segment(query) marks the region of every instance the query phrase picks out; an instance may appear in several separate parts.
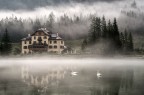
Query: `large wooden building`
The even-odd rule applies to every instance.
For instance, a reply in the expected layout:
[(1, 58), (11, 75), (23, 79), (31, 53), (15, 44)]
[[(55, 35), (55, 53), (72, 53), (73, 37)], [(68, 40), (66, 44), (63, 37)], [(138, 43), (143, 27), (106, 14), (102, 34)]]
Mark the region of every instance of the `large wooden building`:
[(22, 54), (26, 54), (39, 53), (45, 52), (61, 54), (64, 49), (64, 42), (62, 38), (60, 37), (58, 33), (56, 34), (51, 33), (47, 30), (44, 28), (40, 28), (42, 29), (39, 29), (32, 34), (28, 34), (28, 37), (22, 39)]

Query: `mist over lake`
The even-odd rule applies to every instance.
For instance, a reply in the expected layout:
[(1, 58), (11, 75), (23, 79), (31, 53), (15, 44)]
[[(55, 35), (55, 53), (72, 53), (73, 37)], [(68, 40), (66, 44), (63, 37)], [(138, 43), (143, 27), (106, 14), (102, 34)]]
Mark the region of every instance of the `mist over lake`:
[(144, 24), (144, 0), (0, 0), (0, 95), (144, 95)]
[(82, 59), (76, 58), (49, 58), (31, 59), (27, 58), (27, 59), (23, 58), (25, 59), (10, 59), (6, 61), (1, 60), (0, 73), (0, 91), (1, 95), (13, 95), (45, 95), (49, 94), (52, 95), (56, 95), (60, 94), (63, 95), (67, 94), (80, 95), (80, 94), (85, 95), (108, 95), (106, 94), (113, 95), (143, 95), (143, 87), (144, 89), (143, 83), (144, 85), (143, 78), (144, 73), (143, 69), (144, 67), (143, 65), (144, 61), (141, 59), (122, 59), (105, 58), (107, 59), (101, 58), (80, 58)]

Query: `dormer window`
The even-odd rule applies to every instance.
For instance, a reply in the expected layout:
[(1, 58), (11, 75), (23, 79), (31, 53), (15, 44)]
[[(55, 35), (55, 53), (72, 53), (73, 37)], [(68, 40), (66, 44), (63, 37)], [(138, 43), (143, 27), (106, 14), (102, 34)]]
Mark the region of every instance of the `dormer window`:
[(44, 39), (47, 39), (47, 36), (44, 36)]
[(41, 35), (41, 32), (40, 32), (37, 34)]

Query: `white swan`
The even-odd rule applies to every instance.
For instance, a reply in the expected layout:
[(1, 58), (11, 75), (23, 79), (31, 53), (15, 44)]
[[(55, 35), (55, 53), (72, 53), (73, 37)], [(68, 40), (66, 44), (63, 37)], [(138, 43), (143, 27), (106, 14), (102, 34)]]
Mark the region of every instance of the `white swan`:
[(77, 76), (78, 74), (78, 72), (71, 72), (72, 77), (73, 76)]
[(102, 77), (102, 75), (98, 70), (97, 75), (97, 77), (98, 79)]

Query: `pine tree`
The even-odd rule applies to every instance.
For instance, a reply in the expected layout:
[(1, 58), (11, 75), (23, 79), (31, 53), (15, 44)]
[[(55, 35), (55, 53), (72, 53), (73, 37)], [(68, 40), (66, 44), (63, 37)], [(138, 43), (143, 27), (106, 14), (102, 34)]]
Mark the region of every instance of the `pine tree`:
[(96, 23), (95, 21), (96, 26), (95, 24), (96, 31), (96, 35), (97, 39), (100, 38), (102, 33), (101, 32), (101, 19), (97, 17), (96, 18)]
[(127, 30), (125, 28), (124, 37), (124, 50), (127, 51), (128, 47), (128, 37)]
[(102, 33), (102, 37), (105, 38), (108, 36), (107, 31), (107, 27), (105, 17), (103, 16), (101, 24)]
[(109, 20), (107, 28), (108, 34), (108, 38), (111, 40), (113, 36), (113, 27), (110, 20)]
[(128, 43), (129, 41), (128, 45), (128, 49), (129, 51), (133, 51), (134, 48), (133, 43), (133, 38), (131, 32), (130, 32), (128, 36)]
[(101, 22), (100, 18), (96, 17), (94, 17), (93, 16), (92, 21), (89, 32), (88, 39), (89, 39), (89, 43), (93, 44), (94, 43), (101, 37)]
[(90, 44), (94, 43), (96, 40), (96, 33), (95, 24), (96, 18), (94, 16), (92, 19), (92, 23), (91, 23), (89, 32), (88, 36), (88, 40)]
[(5, 32), (2, 38), (2, 53), (3, 55), (7, 55), (11, 53), (11, 44), (10, 39), (7, 28), (6, 27)]
[(52, 12), (49, 16), (49, 22), (48, 29), (52, 34), (53, 30), (54, 18), (55, 17), (53, 13)]
[(115, 45), (117, 49), (121, 49), (122, 48), (122, 44), (120, 40), (119, 30), (118, 27), (117, 22), (115, 17), (114, 19), (113, 28), (113, 32), (114, 36), (113, 34), (113, 39), (115, 43)]
[(39, 29), (39, 28), (43, 28), (42, 27), (41, 23), (39, 19), (36, 19), (33, 26), (33, 30), (35, 31)]
[(87, 44), (87, 39), (84, 39), (82, 43), (81, 49), (82, 49), (83, 52), (85, 50), (88, 43)]
[(121, 32), (120, 35), (120, 39), (122, 44), (122, 48), (124, 48), (125, 40), (125, 38), (123, 32)]

